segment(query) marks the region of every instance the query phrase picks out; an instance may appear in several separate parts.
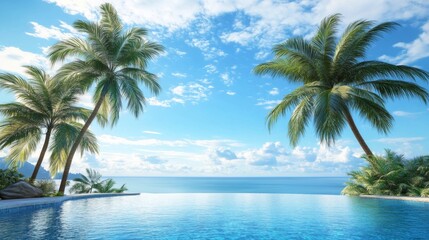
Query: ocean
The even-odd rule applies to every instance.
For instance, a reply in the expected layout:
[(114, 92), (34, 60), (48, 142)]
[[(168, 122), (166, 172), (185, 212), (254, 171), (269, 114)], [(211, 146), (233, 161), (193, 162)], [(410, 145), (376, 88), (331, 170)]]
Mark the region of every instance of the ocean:
[(340, 195), (341, 191), (344, 187), (348, 177), (111, 177), (116, 183), (115, 187), (119, 187), (123, 184), (127, 184), (128, 192), (153, 193), (274, 193), (297, 194), (313, 194), (336, 195)]

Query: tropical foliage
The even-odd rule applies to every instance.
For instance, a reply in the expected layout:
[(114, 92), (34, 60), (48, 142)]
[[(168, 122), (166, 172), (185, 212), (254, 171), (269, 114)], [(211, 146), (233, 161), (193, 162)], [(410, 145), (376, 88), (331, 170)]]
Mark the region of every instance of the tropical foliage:
[[(52, 176), (61, 170), (64, 166), (67, 154), (83, 125), (78, 122), (88, 119), (90, 111), (84, 108), (73, 106), (77, 101), (77, 95), (81, 90), (65, 82), (55, 76), (52, 77), (43, 70), (39, 68), (31, 66), (25, 66), (26, 73), (30, 77), (26, 80), (23, 77), (8, 73), (4, 73), (0, 74), (0, 87), (8, 90), (15, 94), (17, 101), (12, 103), (0, 104), (0, 112), (5, 117), (0, 123), (0, 149), (10, 147), (6, 160), (13, 166), (19, 166), (35, 151), (38, 144), (44, 134), (44, 142), (39, 157), (32, 175), (29, 182), (33, 182), (36, 177), (49, 145), (51, 150), (50, 163), (50, 171)], [(94, 153), (98, 153), (98, 147), (95, 136), (90, 132), (86, 132), (79, 146), (82, 152), (87, 151)]]
[(358, 171), (353, 171), (349, 173), (351, 177), (350, 181), (346, 183), (347, 186), (343, 189), (342, 194), (351, 195), (362, 195), (360, 194), (373, 195), (414, 196), (429, 197), (429, 156), (421, 156), (410, 160), (406, 160), (403, 155), (399, 155), (389, 150), (386, 150), (386, 156), (382, 156), (364, 157), (368, 162), (368, 166), (363, 167)]
[(290, 82), (303, 84), (284, 97), (280, 103), (270, 112), (267, 118), (269, 130), (279, 118), (294, 108), (288, 124), (288, 134), (291, 144), (295, 147), (312, 118), (317, 135), (322, 143), (332, 144), (340, 135), (347, 123), (368, 157), (373, 155), (360, 133), (354, 121), (353, 111), (368, 122), (381, 133), (388, 133), (392, 126), (393, 118), (385, 107), (385, 100), (403, 97), (417, 97), (426, 103), (429, 95), (425, 89), (415, 83), (403, 80), (429, 79), (429, 72), (413, 67), (401, 65), (395, 65), (379, 61), (364, 60), (366, 53), (373, 42), (379, 38), (381, 34), (394, 28), (398, 25), (393, 22), (387, 22), (376, 25), (371, 21), (362, 20), (354, 22), (347, 26), (340, 38), (336, 36), (340, 21), (340, 15), (336, 14), (325, 18), (312, 38), (294, 37), (274, 46), (273, 51), (276, 59), (256, 66), (254, 70), (255, 74), (269, 74), (274, 77), (284, 77)]
[(10, 185), (15, 183), (23, 179), (24, 175), (23, 175), (17, 171), (16, 167), (12, 167), (14, 168), (4, 169), (0, 169), (0, 190), (5, 188)]
[(51, 196), (55, 195), (56, 191), (55, 193), (56, 187), (56, 183), (53, 181), (55, 180), (47, 179), (45, 180), (38, 180), (34, 182), (34, 186), (42, 190), (44, 196)]
[[(106, 3), (101, 6), (101, 18), (99, 22), (77, 21), (73, 24), (74, 28), (85, 36), (85, 38), (76, 37), (60, 41), (50, 48), (49, 55), (52, 62), (64, 61), (69, 56), (78, 59), (67, 63), (59, 70), (59, 75), (65, 79), (74, 79), (85, 91), (91, 86), (95, 85), (95, 92), (93, 97), (95, 106), (91, 114), (85, 123), (68, 155), (59, 192), (64, 192), (66, 182), (74, 154), (83, 136), (99, 111), (104, 116), (108, 116), (112, 126), (118, 121), (120, 112), (123, 107), (123, 100), (127, 101), (127, 108), (137, 117), (143, 110), (145, 97), (138, 84), (144, 84), (153, 94), (158, 94), (160, 90), (156, 75), (146, 71), (149, 61), (163, 52), (163, 47), (157, 43), (147, 40), (147, 33), (146, 29), (135, 27), (125, 30), (117, 13), (111, 4)], [(101, 121), (102, 126), (107, 123), (105, 121)]]
[(111, 179), (102, 180), (102, 175), (96, 171), (92, 169), (86, 169), (87, 176), (83, 175), (81, 178), (77, 178), (73, 180), (75, 183), (70, 189), (70, 193), (75, 193), (79, 194), (86, 193), (121, 193), (127, 190), (125, 184), (118, 188), (114, 188), (115, 182)]

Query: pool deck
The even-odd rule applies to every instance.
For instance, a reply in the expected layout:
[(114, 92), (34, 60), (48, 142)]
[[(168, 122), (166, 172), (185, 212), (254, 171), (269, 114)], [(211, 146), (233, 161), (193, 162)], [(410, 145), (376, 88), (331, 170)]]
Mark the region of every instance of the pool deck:
[(365, 198), (375, 198), (380, 199), (397, 200), (411, 201), (424, 202), (429, 202), (429, 197), (416, 197), (398, 196), (391, 196), (373, 195), (360, 195), (360, 197)]
[(95, 198), (111, 197), (124, 196), (131, 196), (140, 195), (140, 193), (93, 193), (91, 194), (83, 194), (67, 195), (59, 197), (45, 197), (35, 198), (13, 199), (9, 199), (5, 200), (5, 199), (0, 200), (0, 211), (4, 210), (19, 209), (38, 208), (52, 205), (59, 204), (65, 201), (82, 199)]

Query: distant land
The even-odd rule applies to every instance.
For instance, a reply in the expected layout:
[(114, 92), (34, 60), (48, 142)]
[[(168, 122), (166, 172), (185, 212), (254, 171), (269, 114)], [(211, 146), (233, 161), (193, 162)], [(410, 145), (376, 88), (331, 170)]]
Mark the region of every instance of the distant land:
[[(29, 178), (31, 176), (34, 169), (34, 165), (30, 163), (26, 162), (25, 162), (22, 167), (17, 170), (23, 174), (25, 178)], [(41, 167), (38, 173), (37, 179), (51, 179), (51, 177), (49, 171), (48, 171), (42, 167)], [(8, 169), (7, 164), (4, 160), (4, 158), (0, 158), (0, 169)], [(71, 180), (82, 176), (78, 173), (69, 173), (68, 179)], [(61, 179), (62, 177), (62, 173), (55, 175), (55, 179)]]

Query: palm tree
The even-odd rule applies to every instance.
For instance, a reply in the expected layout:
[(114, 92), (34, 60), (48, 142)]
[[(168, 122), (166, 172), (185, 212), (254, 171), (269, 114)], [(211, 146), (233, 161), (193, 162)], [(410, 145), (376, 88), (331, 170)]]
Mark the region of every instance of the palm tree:
[[(89, 114), (89, 110), (82, 108), (73, 106), (77, 101), (77, 94), (80, 90), (54, 77), (52, 77), (43, 70), (33, 66), (25, 66), (26, 72), (30, 79), (27, 80), (19, 76), (7, 73), (0, 74), (0, 87), (8, 90), (14, 93), (18, 102), (4, 104), (0, 104), (0, 112), (6, 117), (0, 123), (0, 149), (10, 146), (10, 151), (6, 158), (12, 166), (17, 166), (26, 161), (32, 152), (34, 152), (43, 135), (45, 135), (43, 146), (32, 175), (29, 181), (34, 182), (49, 146), (50, 140), (54, 141), (50, 148), (52, 152), (50, 159), (50, 166), (51, 174), (54, 175), (64, 166), (65, 161), (65, 157), (62, 153), (67, 151), (75, 138), (75, 133), (80, 131), (83, 125), (76, 121), (88, 119)], [(95, 154), (98, 150), (95, 136), (90, 132), (86, 133), (80, 145), (82, 152), (87, 150)]]
[(96, 192), (99, 193), (123, 193), (123, 192), (128, 190), (124, 184), (119, 188), (114, 188), (113, 186), (115, 185), (115, 181), (111, 179), (106, 179), (95, 186)]
[(87, 175), (88, 176), (82, 175), (81, 176), (83, 177), (79, 178), (75, 178), (73, 181), (77, 182), (70, 188), (70, 192), (75, 193), (92, 193), (93, 191), (100, 182), (102, 177), (102, 175), (98, 172), (92, 169), (86, 169)]
[(74, 179), (76, 183), (70, 188), (70, 192), (79, 194), (86, 193), (121, 193), (127, 190), (124, 183), (120, 188), (113, 188), (115, 184), (114, 180), (108, 179), (101, 181), (102, 175), (95, 170), (91, 169), (86, 169), (87, 175), (80, 175), (83, 177)]
[(352, 111), (356, 111), (361, 117), (369, 121), (379, 132), (388, 133), (392, 126), (393, 118), (385, 107), (385, 100), (401, 97), (418, 97), (426, 104), (429, 95), (425, 89), (414, 83), (402, 80), (406, 78), (413, 80), (420, 79), (429, 80), (429, 73), (417, 68), (401, 65), (395, 65), (379, 61), (368, 61), (364, 59), (368, 48), (383, 33), (397, 27), (395, 22), (387, 22), (376, 25), (371, 21), (362, 20), (350, 23), (337, 42), (336, 34), (340, 21), (340, 15), (336, 14), (328, 17), (323, 20), (314, 36), (310, 40), (299, 37), (291, 38), (282, 43), (275, 45), (273, 49), (275, 56), (274, 60), (256, 66), (254, 70), (255, 74), (269, 74), (274, 77), (279, 76), (295, 83), (303, 84), (284, 97), (280, 103), (268, 114), (267, 121), (270, 130), (275, 122), (289, 110), (294, 108), (288, 124), (288, 135), (291, 143), (294, 147), (303, 134), (311, 118), (313, 118), (316, 133), (322, 142), (330, 146), (341, 133), (347, 123), (367, 156), (373, 156), (372, 152), (365, 142), (356, 125), (352, 116)]
[[(147, 40), (147, 30), (135, 27), (125, 31), (116, 11), (111, 4), (106, 3), (101, 5), (101, 18), (99, 22), (76, 21), (73, 25), (76, 30), (84, 34), (86, 38), (72, 38), (59, 42), (50, 48), (49, 57), (53, 63), (63, 60), (68, 57), (78, 57), (79, 59), (65, 64), (59, 71), (61, 76), (70, 79), (79, 79), (79, 84), (86, 90), (95, 83), (95, 91), (94, 98), (95, 106), (89, 118), (85, 123), (69, 153), (60, 186), (59, 192), (64, 193), (65, 186), (72, 160), (79, 143), (99, 111), (104, 115), (109, 115), (112, 127), (118, 121), (120, 112), (122, 108), (122, 97), (127, 101), (127, 108), (137, 117), (142, 112), (145, 99), (142, 91), (139, 87), (139, 83), (143, 83), (153, 94), (158, 94), (160, 90), (156, 75), (145, 70), (149, 61), (163, 52), (163, 46)], [(105, 121), (100, 123), (104, 125)]]
[(389, 150), (386, 150), (386, 156), (371, 156), (373, 157), (364, 156), (368, 163), (368, 165), (363, 167), (358, 171), (353, 171), (349, 173), (351, 177), (350, 181), (346, 183), (346, 187), (343, 189), (342, 194), (351, 195), (356, 195), (367, 194), (371, 195), (418, 196), (425, 197), (429, 196), (429, 156), (422, 156), (414, 158), (415, 159), (406, 160), (403, 155), (399, 155)]

